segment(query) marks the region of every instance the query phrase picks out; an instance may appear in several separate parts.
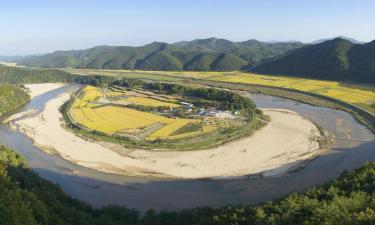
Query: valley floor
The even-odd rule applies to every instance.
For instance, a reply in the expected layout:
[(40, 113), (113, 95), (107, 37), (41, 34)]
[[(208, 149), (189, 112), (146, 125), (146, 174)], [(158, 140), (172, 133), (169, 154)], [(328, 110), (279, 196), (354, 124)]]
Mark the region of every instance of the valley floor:
[[(49, 101), (41, 113), (14, 121), (21, 131), (34, 141), (35, 145), (48, 152), (58, 154), (65, 159), (74, 163), (104, 172), (136, 176), (182, 178), (195, 178), (241, 176), (251, 174), (257, 174), (261, 173), (266, 176), (282, 175), (297, 164), (316, 155), (320, 152), (319, 140), (321, 135), (318, 129), (313, 123), (294, 112), (280, 109), (263, 109), (264, 113), (271, 117), (271, 121), (264, 127), (251, 136), (240, 139), (211, 149), (192, 151), (157, 151), (134, 149), (127, 149), (113, 144), (94, 142), (86, 140), (67, 130), (61, 124), (62, 116), (58, 108), (69, 99), (71, 93), (65, 93)], [(31, 86), (30, 89), (37, 88), (41, 91), (41, 86)]]

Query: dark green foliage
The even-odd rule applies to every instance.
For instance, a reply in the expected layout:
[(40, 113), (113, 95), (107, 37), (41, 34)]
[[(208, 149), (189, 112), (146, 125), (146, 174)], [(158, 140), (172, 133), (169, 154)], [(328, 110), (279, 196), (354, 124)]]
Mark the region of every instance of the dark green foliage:
[(204, 53), (200, 54), (195, 57), (190, 60), (192, 61), (187, 62), (184, 67), (184, 70), (197, 71), (210, 71), (211, 65), (216, 59), (217, 58), (219, 57), (220, 53), (210, 52), (208, 53)]
[(122, 78), (124, 79), (114, 81), (112, 84), (128, 88), (130, 89), (144, 86), (145, 84), (146, 86), (146, 82), (143, 81), (138, 79), (126, 78)]
[(72, 82), (97, 86), (104, 84), (108, 84), (114, 82), (117, 78), (106, 76), (94, 76), (74, 75), (60, 70), (54, 69), (37, 69), (14, 67), (8, 67), (0, 65), (0, 83), (22, 84), (33, 83), (61, 82)]
[(21, 89), (17, 86), (4, 84), (0, 84), (0, 116), (4, 115), (3, 114), (8, 112), (23, 105), (29, 100), (29, 96)]
[(39, 83), (48, 82), (67, 82), (72, 78), (71, 74), (59, 70), (47, 69), (34, 69), (14, 67), (10, 67), (0, 66), (0, 83), (11, 83), (15, 84), (24, 83), (36, 83), (41, 82)]
[(163, 52), (157, 52), (142, 60), (138, 62), (135, 69), (152, 70), (173, 71), (178, 71), (182, 70), (182, 63), (177, 59), (172, 56), (167, 54)]
[(0, 162), (4, 163), (4, 164), (16, 167), (21, 166), (25, 166), (26, 164), (26, 160), (22, 156), (11, 150), (10, 150), (3, 145), (0, 145)]
[(344, 39), (336, 38), (336, 39), (313, 45), (306, 46), (289, 52), (273, 59), (254, 68), (252, 71), (266, 74), (289, 75), (293, 76), (335, 80), (349, 80), (363, 82), (375, 82), (375, 41), (365, 44), (354, 44)]
[(106, 207), (101, 210), (94, 210), (91, 206), (68, 197), (58, 186), (42, 179), (36, 174), (29, 169), (25, 167), (25, 161), (21, 156), (3, 146), (0, 146), (0, 224), (9, 225), (31, 225), (36, 224), (47, 225), (71, 225), (75, 224), (84, 225), (110, 225), (135, 224), (138, 219), (138, 212), (122, 207), (114, 206)]
[(356, 45), (348, 52), (349, 64), (350, 68), (349, 68), (351, 75), (357, 79), (354, 80), (363, 81), (368, 81), (375, 82), (375, 41), (366, 44), (360, 45)]
[(242, 69), (246, 67), (248, 64), (248, 62), (243, 59), (240, 58), (231, 54), (225, 53), (221, 53), (215, 60), (215, 61), (210, 64), (210, 70), (215, 71), (233, 71), (238, 70), (238, 68)]
[(23, 58), (18, 60), (18, 64), (35, 67), (62, 68), (69, 68), (116, 69), (165, 70), (169, 71), (188, 70), (197, 71), (201, 70), (208, 71), (224, 71), (239, 70), (254, 66), (263, 60), (283, 53), (289, 50), (301, 47), (301, 43), (294, 42), (278, 43), (265, 43), (253, 40), (242, 42), (232, 42), (228, 40), (213, 38), (197, 40), (189, 42), (181, 42), (173, 44), (169, 44), (156, 42), (140, 47), (124, 47), (100, 46), (85, 50), (69, 51), (58, 51), (40, 56), (32, 56)]
[(242, 42), (233, 42), (223, 39), (211, 38), (206, 39), (199, 39), (188, 42), (178, 42), (173, 45), (181, 48), (186, 51), (199, 52), (206, 52), (227, 53), (240, 58), (246, 61), (250, 67), (256, 65), (265, 59), (279, 55), (293, 49), (303, 46), (303, 44), (298, 42), (288, 42), (270, 43), (266, 43), (255, 40), (250, 40)]

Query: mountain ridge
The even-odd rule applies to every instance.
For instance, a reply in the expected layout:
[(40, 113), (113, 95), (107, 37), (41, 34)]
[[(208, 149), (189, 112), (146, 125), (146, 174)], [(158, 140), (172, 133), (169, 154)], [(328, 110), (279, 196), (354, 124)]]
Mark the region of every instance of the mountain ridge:
[(290, 42), (268, 43), (262, 42), (252, 39), (242, 42), (233, 42), (225, 39), (213, 38), (197, 39), (191, 41), (184, 41), (171, 44), (160, 42), (153, 42), (139, 47), (123, 46), (110, 46), (104, 45), (82, 50), (57, 51), (39, 56), (30, 56), (17, 60), (17, 64), (34, 67), (61, 68), (69, 67), (78, 68), (105, 69), (119, 69), (160, 70), (167, 70), (218, 71), (241, 70), (250, 68), (258, 64), (264, 60), (281, 54), (292, 49), (299, 48), (305, 44), (298, 42)]
[(250, 71), (263, 74), (279, 75), (283, 75), (333, 80), (350, 80), (364, 82), (375, 82), (375, 41), (362, 44), (355, 44), (348, 40), (341, 38), (336, 38), (318, 44), (306, 45), (298, 49), (295, 49), (273, 58), (251, 69)]

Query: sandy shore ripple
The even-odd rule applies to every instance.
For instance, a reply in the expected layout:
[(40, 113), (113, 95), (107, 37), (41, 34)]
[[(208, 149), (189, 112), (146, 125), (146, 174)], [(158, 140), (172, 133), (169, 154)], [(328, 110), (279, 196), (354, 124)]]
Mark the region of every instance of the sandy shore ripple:
[(70, 93), (64, 93), (49, 101), (42, 113), (16, 121), (21, 131), (34, 141), (34, 145), (46, 150), (51, 149), (65, 159), (77, 164), (104, 172), (137, 176), (160, 177), (195, 178), (239, 176), (261, 173), (266, 176), (281, 175), (301, 161), (311, 158), (319, 152), (319, 144), (320, 132), (312, 122), (294, 112), (280, 109), (263, 109), (264, 113), (271, 117), (271, 122), (251, 136), (234, 141), (208, 150), (188, 151), (170, 151), (128, 150), (121, 155), (110, 149), (112, 144), (104, 144), (86, 140), (66, 130), (61, 124), (62, 116), (58, 109), (70, 97)]

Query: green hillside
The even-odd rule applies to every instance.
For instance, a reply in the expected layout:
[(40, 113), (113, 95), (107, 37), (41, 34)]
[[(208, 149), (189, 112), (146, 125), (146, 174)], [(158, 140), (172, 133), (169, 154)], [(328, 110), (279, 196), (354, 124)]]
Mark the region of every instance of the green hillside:
[(164, 70), (168, 71), (179, 70), (227, 71), (234, 70), (241, 70), (252, 67), (258, 64), (263, 60), (269, 58), (279, 55), (293, 49), (301, 47), (304, 44), (297, 42), (273, 43), (266, 43), (253, 40), (242, 42), (232, 42), (228, 40), (213, 38), (182, 42), (171, 44), (156, 42), (140, 47), (130, 47), (122, 46), (118, 47), (110, 46), (100, 46), (85, 50), (59, 51), (52, 53), (39, 56), (30, 56), (18, 60), (18, 64), (33, 67), (62, 68), (70, 67), (75, 68), (108, 69)]
[(172, 56), (164, 52), (155, 52), (155, 53), (148, 56), (142, 60), (138, 61), (135, 67), (136, 69), (153, 70), (159, 70), (166, 71), (164, 70), (171, 71), (178, 71), (182, 70), (183, 66), (181, 62), (179, 60)]
[(23, 105), (29, 100), (29, 96), (20, 88), (16, 86), (12, 85), (4, 84), (0, 84), (0, 117), (5, 113), (19, 107)]
[(75, 75), (56, 69), (34, 68), (12, 67), (8, 67), (0, 65), (0, 83), (19, 84), (38, 83), (61, 82), (73, 82), (85, 84), (98, 85), (102, 83), (110, 83), (117, 79), (112, 77), (106, 76), (95, 76)]
[(245, 60), (231, 54), (225, 53), (221, 53), (210, 65), (210, 70), (215, 71), (234, 71), (240, 68), (245, 69), (248, 64)]
[(220, 55), (220, 53), (213, 52), (210, 52), (206, 53), (200, 54), (193, 58), (188, 62), (185, 64), (184, 69), (184, 70), (195, 71), (210, 71), (211, 66), (210, 66)]
[(337, 38), (336, 39), (323, 42), (318, 44), (305, 46), (299, 49), (293, 50), (268, 61), (252, 69), (253, 72), (268, 74), (287, 75), (294, 76), (336, 80), (350, 80), (364, 82), (375, 82), (375, 41), (365, 44), (354, 44), (346, 39)]
[(67, 81), (72, 78), (70, 74), (62, 71), (51, 69), (33, 69), (17, 67), (8, 67), (0, 65), (0, 83), (5, 83), (20, 84), (31, 83), (58, 82), (62, 82)]

